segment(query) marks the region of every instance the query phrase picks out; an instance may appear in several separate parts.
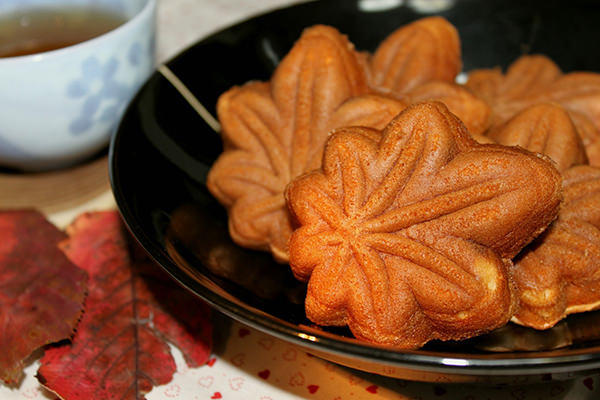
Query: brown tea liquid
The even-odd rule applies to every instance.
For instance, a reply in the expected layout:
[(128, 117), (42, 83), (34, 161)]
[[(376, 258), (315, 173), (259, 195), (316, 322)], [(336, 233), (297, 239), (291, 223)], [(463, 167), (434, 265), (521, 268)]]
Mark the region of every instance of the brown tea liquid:
[(86, 7), (69, 6), (64, 9), (31, 9), (18, 13), (0, 16), (0, 57), (12, 57), (38, 53), (62, 48), (91, 39), (114, 29), (126, 21), (125, 17), (111, 11)]

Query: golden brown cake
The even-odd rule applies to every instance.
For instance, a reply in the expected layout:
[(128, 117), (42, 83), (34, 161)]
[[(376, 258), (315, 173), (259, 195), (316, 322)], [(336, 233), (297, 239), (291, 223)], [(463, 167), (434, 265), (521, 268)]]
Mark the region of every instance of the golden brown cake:
[(435, 16), (421, 19), (403, 26), (392, 33), (382, 41), (374, 53), (369, 64), (371, 85), (381, 90), (389, 91), (398, 94), (402, 94), (428, 81), (435, 80), (454, 82), (456, 75), (460, 72), (462, 65), (459, 36), (455, 27), (442, 17)]
[(364, 56), (369, 73), (371, 87), (382, 93), (387, 93), (409, 104), (427, 101), (440, 101), (467, 126), (470, 133), (478, 135), (483, 134), (490, 124), (491, 109), (485, 101), (474, 94), (467, 88), (454, 82), (462, 66), (459, 36), (453, 25), (442, 17), (429, 17), (417, 20), (398, 29), (383, 40), (371, 58)]
[(218, 98), (217, 111), (222, 128), (224, 151), (211, 168), (207, 180), (207, 188), (228, 210), (230, 235), (235, 242), (242, 246), (272, 252), (276, 260), (283, 262), (287, 261), (287, 243), (292, 230), (283, 194), (285, 186), (295, 177), (320, 166), (324, 142), (333, 128), (349, 125), (362, 125), (380, 128), (405, 107), (403, 102), (370, 93), (363, 61), (346, 37), (333, 28), (319, 25), (307, 29), (275, 70), (270, 82), (252, 82), (231, 89)]
[(529, 107), (518, 113), (504, 124), (489, 132), (488, 136), (497, 143), (510, 146), (519, 146), (530, 151), (544, 154), (551, 158), (556, 164), (557, 169), (562, 172), (574, 165), (587, 164), (587, 158), (583, 144), (575, 126), (568, 113), (563, 107), (555, 103), (540, 103)]
[(600, 130), (586, 117), (578, 112), (570, 110), (569, 114), (575, 125), (580, 136), (587, 155), (588, 161), (591, 165), (600, 166)]
[(574, 166), (563, 173), (564, 179), (563, 186), (564, 200), (557, 220), (515, 259), (514, 276), (519, 289), (520, 307), (513, 319), (517, 323), (539, 329), (550, 328), (568, 314), (596, 309), (600, 307), (600, 169), (589, 166)]
[(600, 177), (600, 169), (584, 165), (587, 161), (581, 139), (567, 111), (557, 103), (541, 103), (529, 107), (518, 113), (505, 124), (489, 133), (488, 137), (506, 145), (518, 145), (530, 151), (542, 153), (550, 157), (564, 176), (563, 186), (564, 200), (556, 220), (532, 244), (528, 246), (515, 258), (513, 274), (518, 288), (520, 306), (512, 320), (520, 324), (540, 329), (550, 328), (568, 314), (594, 309), (600, 306), (600, 276), (594, 278), (600, 271), (600, 262), (595, 261), (600, 254)]
[(460, 85), (443, 81), (431, 81), (420, 85), (407, 92), (402, 98), (409, 104), (427, 101), (439, 101), (446, 105), (450, 111), (460, 119), (465, 125), (470, 133), (474, 135), (479, 135), (484, 133), (490, 125), (491, 110), (488, 104), (483, 100), (464, 87)]
[(572, 72), (564, 75), (557, 65), (548, 58), (541, 55), (533, 55), (519, 57), (507, 70), (505, 75), (498, 69), (487, 69), (471, 71), (466, 86), (489, 103), (492, 109), (492, 125), (498, 125), (502, 124), (522, 110), (535, 104), (553, 102), (562, 105), (569, 113), (580, 135), (591, 165), (600, 166), (600, 74), (588, 72)]
[(418, 348), (431, 339), (463, 339), (504, 325), (513, 314), (516, 298), (509, 270), (512, 258), (556, 217), (560, 203), (561, 175), (546, 158), (517, 148), (498, 145), (480, 145), (471, 138), (464, 126), (441, 102), (411, 105), (381, 131), (360, 127), (338, 129), (327, 142), (321, 169), (306, 174), (292, 181), (286, 191), (287, 201), (297, 226), (290, 240), (290, 265), (296, 278), (309, 282), (305, 305), (308, 318), (319, 325), (349, 326), (356, 338), (402, 348)]
[(526, 55), (519, 58), (509, 66), (505, 75), (499, 68), (489, 69), (480, 69), (469, 72), (468, 81), (465, 85), (491, 104), (496, 105), (518, 101), (532, 94), (544, 89), (563, 74), (557, 65), (547, 57), (542, 55)]
[(482, 134), (471, 134), (471, 137), (477, 142), (481, 144), (496, 144), (496, 142), (494, 140), (487, 136)]

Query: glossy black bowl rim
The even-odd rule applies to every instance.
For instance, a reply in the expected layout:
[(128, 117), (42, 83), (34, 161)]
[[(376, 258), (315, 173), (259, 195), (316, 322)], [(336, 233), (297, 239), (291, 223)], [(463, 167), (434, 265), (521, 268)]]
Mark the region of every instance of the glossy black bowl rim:
[[(419, 350), (411, 351), (396, 350), (344, 338), (337, 339), (326, 333), (322, 334), (278, 319), (251, 307), (243, 307), (218, 294), (183, 271), (169, 255), (164, 247), (150, 236), (135, 219), (128, 200), (121, 188), (123, 184), (119, 174), (121, 161), (127, 154), (122, 154), (121, 139), (127, 133), (117, 128), (111, 139), (109, 147), (109, 178), (116, 204), (125, 224), (135, 238), (157, 263), (185, 288), (228, 316), (263, 332), (314, 351), (354, 360), (378, 363), (385, 366), (421, 371), (462, 375), (503, 376), (528, 375), (542, 373), (566, 373), (587, 370), (600, 369), (600, 347), (562, 350), (555, 352), (510, 353), (510, 357), (503, 357), (503, 353), (478, 355), (457, 353), (440, 353)], [(158, 79), (165, 84), (170, 83), (156, 70), (141, 88), (128, 107), (122, 119), (127, 118), (129, 113), (148, 86), (150, 80)], [(232, 28), (265, 15), (261, 14), (218, 31), (200, 40), (195, 44), (201, 44)], [(176, 61), (181, 55), (193, 50), (193, 44), (167, 62), (167, 66)], [(311, 3), (301, 3), (287, 7), (306, 6)]]

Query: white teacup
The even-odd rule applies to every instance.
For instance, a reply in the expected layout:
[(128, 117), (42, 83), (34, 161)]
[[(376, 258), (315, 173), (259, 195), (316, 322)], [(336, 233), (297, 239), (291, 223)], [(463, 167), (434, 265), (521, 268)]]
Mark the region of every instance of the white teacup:
[(154, 56), (156, 0), (0, 0), (0, 18), (17, 11), (83, 5), (107, 10), (124, 16), (125, 22), (116, 28), (95, 38), (59, 49), (28, 55), (0, 58), (0, 165), (28, 171), (40, 171), (64, 167), (75, 164), (97, 153), (106, 147), (127, 105), (154, 68)]

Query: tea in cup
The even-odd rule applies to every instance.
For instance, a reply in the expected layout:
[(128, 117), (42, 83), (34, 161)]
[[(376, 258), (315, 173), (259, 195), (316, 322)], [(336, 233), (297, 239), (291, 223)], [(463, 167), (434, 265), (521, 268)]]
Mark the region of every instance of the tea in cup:
[(26, 171), (40, 171), (61, 168), (78, 163), (105, 149), (127, 105), (154, 69), (154, 47), (156, 0), (1, 0), (0, 10), (0, 166)]

